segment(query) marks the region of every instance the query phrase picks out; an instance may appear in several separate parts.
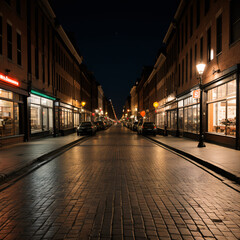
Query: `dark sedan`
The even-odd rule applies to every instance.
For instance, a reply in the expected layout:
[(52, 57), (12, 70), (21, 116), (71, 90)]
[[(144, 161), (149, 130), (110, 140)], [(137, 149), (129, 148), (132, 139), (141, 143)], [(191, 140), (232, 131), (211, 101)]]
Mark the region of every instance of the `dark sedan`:
[(140, 131), (142, 132), (139, 132), (143, 135), (151, 134), (152, 135), (156, 136), (157, 132), (157, 130), (156, 126), (154, 122), (144, 122)]
[(78, 137), (80, 135), (92, 135), (96, 134), (97, 129), (96, 125), (95, 125), (91, 122), (82, 122), (77, 129), (77, 133)]

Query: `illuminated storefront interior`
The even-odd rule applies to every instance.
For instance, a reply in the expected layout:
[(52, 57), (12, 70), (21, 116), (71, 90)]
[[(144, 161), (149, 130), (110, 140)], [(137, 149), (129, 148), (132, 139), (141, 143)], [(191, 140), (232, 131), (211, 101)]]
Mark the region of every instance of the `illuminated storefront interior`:
[(19, 107), (18, 102), (15, 101), (18, 100), (19, 96), (18, 95), (6, 90), (0, 89), (0, 137), (10, 136), (19, 134)]
[(53, 132), (53, 100), (32, 94), (30, 94), (30, 96), (28, 100), (30, 105), (30, 115), (31, 129), (31, 133), (43, 132), (46, 131)]
[(214, 88), (208, 91), (208, 103), (207, 101), (208, 109), (208, 132), (215, 134), (231, 136), (236, 138), (236, 80), (234, 80)]

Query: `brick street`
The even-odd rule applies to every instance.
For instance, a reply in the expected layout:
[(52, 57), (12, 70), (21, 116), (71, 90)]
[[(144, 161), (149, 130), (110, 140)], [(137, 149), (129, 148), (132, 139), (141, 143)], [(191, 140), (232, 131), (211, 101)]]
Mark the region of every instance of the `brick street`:
[(72, 148), (47, 164), (28, 175), (0, 193), (0, 239), (164, 239), (222, 239), (240, 239), (240, 194), (236, 191), (225, 185), (221, 181), (202, 169), (174, 154), (154, 144), (143, 137), (125, 128), (118, 126), (109, 129)]

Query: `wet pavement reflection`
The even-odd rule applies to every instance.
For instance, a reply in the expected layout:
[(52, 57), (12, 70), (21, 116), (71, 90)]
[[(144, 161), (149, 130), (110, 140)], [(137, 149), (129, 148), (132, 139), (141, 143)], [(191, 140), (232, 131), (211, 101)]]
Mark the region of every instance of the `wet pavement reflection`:
[(0, 193), (0, 239), (240, 239), (240, 194), (227, 186), (207, 172), (174, 154), (152, 143), (146, 139), (127, 129), (120, 126), (114, 126), (107, 130), (99, 133), (85, 142), (76, 146), (22, 179), (12, 186)]

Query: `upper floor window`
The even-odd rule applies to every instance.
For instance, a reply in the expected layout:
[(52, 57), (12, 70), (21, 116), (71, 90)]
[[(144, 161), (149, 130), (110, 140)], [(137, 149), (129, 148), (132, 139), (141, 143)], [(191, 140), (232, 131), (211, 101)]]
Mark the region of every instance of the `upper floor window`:
[(0, 16), (0, 54), (2, 54), (2, 16)]
[(217, 25), (216, 40), (216, 54), (219, 54), (222, 50), (222, 15), (220, 15), (217, 19)]
[(205, 15), (208, 13), (210, 6), (210, 0), (205, 0), (205, 6), (204, 10), (206, 11), (204, 11)]
[(193, 6), (191, 6), (190, 9), (190, 38), (193, 34)]
[(18, 15), (20, 16), (21, 14), (21, 0), (16, 0), (16, 10)]
[(200, 23), (200, 0), (197, 0), (196, 7), (196, 26), (198, 27)]
[(185, 21), (185, 45), (187, 43), (188, 37), (188, 17), (186, 14)]
[(234, 43), (236, 41), (240, 38), (240, 1), (238, 0), (231, 0), (230, 3), (230, 32), (231, 35), (230, 39), (230, 43)]
[(203, 59), (203, 37), (201, 37), (200, 42), (200, 60), (202, 63)]
[(4, 1), (8, 3), (7, 4), (11, 5), (11, 0), (6, 0)]
[(211, 29), (210, 27), (207, 31), (207, 59), (209, 63), (213, 58), (213, 56), (211, 48)]
[(7, 55), (8, 59), (11, 59), (12, 61), (12, 26), (9, 24), (7, 24)]
[(17, 63), (18, 65), (22, 65), (22, 59), (21, 44), (21, 34), (17, 33)]

